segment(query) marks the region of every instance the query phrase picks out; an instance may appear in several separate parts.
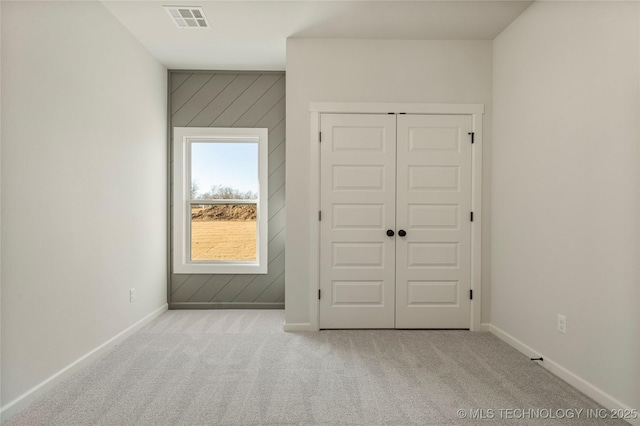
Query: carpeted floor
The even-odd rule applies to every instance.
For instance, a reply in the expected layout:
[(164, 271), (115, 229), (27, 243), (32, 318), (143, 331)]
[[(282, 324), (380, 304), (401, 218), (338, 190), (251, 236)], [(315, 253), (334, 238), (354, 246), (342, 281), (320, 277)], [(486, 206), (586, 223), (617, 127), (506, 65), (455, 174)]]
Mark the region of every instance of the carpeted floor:
[[(338, 424), (365, 425), (459, 425), (474, 424), (591, 425), (628, 424), (620, 420), (587, 419), (587, 409), (601, 408), (598, 404), (490, 334), (460, 331), (354, 330), (323, 331), (318, 333), (286, 333), (282, 331), (283, 311), (209, 310), (167, 312), (95, 363), (73, 376), (4, 425), (251, 425), (262, 424), (285, 425)], [(468, 418), (472, 408), (476, 417), (483, 416), (484, 420)], [(458, 409), (465, 410), (466, 419), (459, 418)], [(577, 413), (556, 410), (584, 410), (578, 418)], [(563, 415), (575, 417), (559, 419)]]

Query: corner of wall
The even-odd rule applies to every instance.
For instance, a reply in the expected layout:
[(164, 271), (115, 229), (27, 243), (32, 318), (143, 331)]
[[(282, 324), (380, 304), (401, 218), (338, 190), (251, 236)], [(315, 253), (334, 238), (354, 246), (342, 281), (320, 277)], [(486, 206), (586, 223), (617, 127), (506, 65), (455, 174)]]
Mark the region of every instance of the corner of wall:
[(22, 411), (39, 398), (71, 376), (97, 360), (155, 319), (167, 311), (169, 305), (165, 304), (152, 312), (115, 336), (108, 340), (72, 362), (64, 368), (21, 395), (0, 408), (0, 423), (8, 419)]
[[(2, 88), (2, 46), (2, 2), (0, 2), (0, 403), (2, 400), (2, 325), (2, 213), (2, 180), (1, 173), (2, 169), (1, 165), (2, 161), (2, 107), (1, 96)], [(1, 411), (0, 412), (0, 425), (3, 419)]]
[[(493, 41), (493, 93), (494, 113), (492, 221), (492, 278), (491, 323), (495, 332), (517, 347), (534, 348), (555, 366), (549, 369), (609, 408), (640, 403), (640, 319), (636, 305), (640, 290), (638, 278), (640, 189), (640, 154), (638, 148), (640, 105), (640, 8), (637, 2), (535, 2)], [(556, 315), (568, 316), (568, 334), (557, 332)]]
[[(1, 117), (1, 183), (0, 264), (2, 324), (1, 343), (2, 416), (3, 420), (32, 397), (109, 348), (166, 309), (166, 282), (164, 272), (164, 138), (166, 97), (164, 67), (97, 2), (0, 2), (0, 36), (3, 40), (0, 63)], [(39, 188), (39, 199), (46, 207), (46, 221), (24, 194)], [(135, 305), (129, 303), (128, 290), (135, 285), (138, 295)], [(18, 18), (29, 14), (28, 21)], [(39, 246), (42, 250), (24, 249)]]

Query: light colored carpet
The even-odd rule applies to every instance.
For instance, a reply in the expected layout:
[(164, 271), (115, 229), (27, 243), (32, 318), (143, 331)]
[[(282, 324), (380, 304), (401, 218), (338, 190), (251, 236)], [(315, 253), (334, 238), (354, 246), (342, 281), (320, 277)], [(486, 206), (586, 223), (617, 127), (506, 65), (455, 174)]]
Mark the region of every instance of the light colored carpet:
[[(353, 330), (324, 331), (317, 333), (286, 333), (282, 331), (283, 311), (208, 310), (167, 312), (98, 361), (67, 380), (20, 414), (9, 420), (5, 425), (255, 425), (259, 424), (444, 425), (484, 424), (583, 425), (627, 424), (622, 421), (587, 419), (585, 411), (579, 419), (501, 419), (499, 409), (527, 409), (546, 417), (544, 410), (599, 408), (598, 404), (490, 334), (461, 331)], [(489, 420), (459, 419), (457, 409), (485, 409), (485, 417), (495, 417)], [(515, 410), (512, 416), (523, 417)]]

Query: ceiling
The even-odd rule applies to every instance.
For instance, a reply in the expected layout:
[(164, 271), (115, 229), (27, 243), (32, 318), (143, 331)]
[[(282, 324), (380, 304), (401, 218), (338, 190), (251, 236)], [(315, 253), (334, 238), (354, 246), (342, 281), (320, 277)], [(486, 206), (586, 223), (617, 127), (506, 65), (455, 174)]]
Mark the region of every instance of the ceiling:
[[(101, 0), (105, 7), (168, 69), (266, 70), (285, 70), (287, 37), (320, 38), (471, 40), (492, 40), (530, 5), (531, 1), (345, 1), (213, 1), (191, 0), (143, 1)], [(211, 29), (178, 29), (164, 9), (164, 5), (202, 6), (211, 26)]]

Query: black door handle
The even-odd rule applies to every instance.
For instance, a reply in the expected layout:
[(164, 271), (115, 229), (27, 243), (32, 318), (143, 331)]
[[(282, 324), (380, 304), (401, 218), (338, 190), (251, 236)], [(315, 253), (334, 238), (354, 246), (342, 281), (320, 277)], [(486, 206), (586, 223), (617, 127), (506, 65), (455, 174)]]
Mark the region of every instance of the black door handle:
[(394, 231), (390, 229), (386, 231), (386, 235), (390, 237), (393, 237), (394, 235)]
[(399, 236), (402, 237), (406, 236), (406, 231), (402, 230), (399, 230), (398, 233)]

